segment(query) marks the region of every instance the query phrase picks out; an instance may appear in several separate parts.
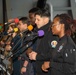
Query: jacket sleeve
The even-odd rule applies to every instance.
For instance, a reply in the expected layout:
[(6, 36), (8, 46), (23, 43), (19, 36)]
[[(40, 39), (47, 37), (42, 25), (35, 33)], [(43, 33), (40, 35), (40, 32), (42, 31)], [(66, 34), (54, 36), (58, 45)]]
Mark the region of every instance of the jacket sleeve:
[(51, 51), (47, 52), (49, 53), (43, 54), (37, 54), (36, 59), (36, 60), (41, 61), (48, 61), (52, 58), (51, 53)]

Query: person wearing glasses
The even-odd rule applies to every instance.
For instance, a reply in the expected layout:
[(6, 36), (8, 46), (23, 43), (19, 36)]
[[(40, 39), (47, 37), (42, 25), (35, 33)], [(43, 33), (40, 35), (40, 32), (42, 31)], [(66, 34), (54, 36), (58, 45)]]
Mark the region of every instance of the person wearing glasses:
[(58, 38), (60, 38), (58, 43), (56, 47), (53, 51), (52, 54), (51, 63), (50, 68), (51, 66), (51, 75), (75, 75), (75, 66), (74, 68), (75, 64), (75, 60), (76, 46), (72, 39), (71, 38), (71, 37), (66, 34), (66, 32), (69, 28), (70, 30), (70, 27), (72, 20), (70, 16), (66, 14), (59, 14), (61, 15), (56, 15), (53, 21), (52, 27), (52, 31), (53, 35), (56, 35), (60, 37)]

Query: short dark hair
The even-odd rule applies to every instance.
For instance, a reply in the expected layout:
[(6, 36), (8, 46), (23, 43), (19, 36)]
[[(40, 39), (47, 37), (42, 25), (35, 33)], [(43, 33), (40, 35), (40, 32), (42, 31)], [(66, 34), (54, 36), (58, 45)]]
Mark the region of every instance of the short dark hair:
[(42, 17), (49, 17), (50, 19), (50, 12), (48, 10), (44, 9), (40, 9), (34, 14), (36, 15), (40, 15)]
[(35, 7), (31, 9), (30, 8), (29, 13), (36, 13), (37, 10), (38, 12), (39, 8)]
[(25, 24), (29, 25), (30, 23), (29, 19), (26, 17), (22, 17), (18, 20), (21, 21), (22, 21), (23, 24)]

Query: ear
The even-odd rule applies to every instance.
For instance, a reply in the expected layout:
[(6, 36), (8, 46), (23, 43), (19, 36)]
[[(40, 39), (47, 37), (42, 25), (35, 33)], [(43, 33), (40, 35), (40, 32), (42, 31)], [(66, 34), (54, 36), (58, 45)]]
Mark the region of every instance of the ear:
[(65, 28), (64, 24), (61, 24), (60, 26), (61, 30), (65, 30)]
[(61, 29), (65, 29), (65, 28), (64, 24), (61, 24)]
[(46, 17), (43, 18), (45, 24), (49, 19)]
[(24, 26), (28, 26), (25, 22)]

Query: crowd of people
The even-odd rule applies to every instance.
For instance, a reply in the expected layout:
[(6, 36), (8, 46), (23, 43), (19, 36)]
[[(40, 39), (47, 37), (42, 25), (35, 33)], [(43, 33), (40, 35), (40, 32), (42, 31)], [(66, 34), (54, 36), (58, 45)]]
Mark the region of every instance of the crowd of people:
[[(0, 42), (0, 47), (1, 45), (0, 52), (3, 56), (4, 54), (4, 58), (0, 58), (3, 61), (0, 64), (4, 65), (6, 69), (10, 72), (10, 75), (76, 75), (76, 38), (76, 20), (73, 20), (70, 15), (66, 14), (67, 13), (57, 14), (54, 18), (52, 22), (50, 19), (50, 11), (46, 9), (41, 9), (36, 7), (31, 9), (30, 9), (28, 13), (29, 14), (28, 18), (27, 16), (19, 18), (19, 22), (17, 24), (13, 23), (11, 23), (8, 27), (7, 34), (3, 36), (3, 37)], [(39, 37), (38, 34), (39, 29), (44, 31), (44, 35)], [(4, 59), (6, 59), (11, 63), (5, 64)], [(1, 71), (2, 75), (9, 75), (5, 72)], [(29, 25), (32, 25), (32, 30), (29, 30)], [(13, 32), (14, 29), (18, 31)], [(10, 19), (9, 21), (13, 20), (14, 19)], [(1, 50), (3, 47), (4, 51)], [(7, 36), (7, 38), (4, 37)]]

